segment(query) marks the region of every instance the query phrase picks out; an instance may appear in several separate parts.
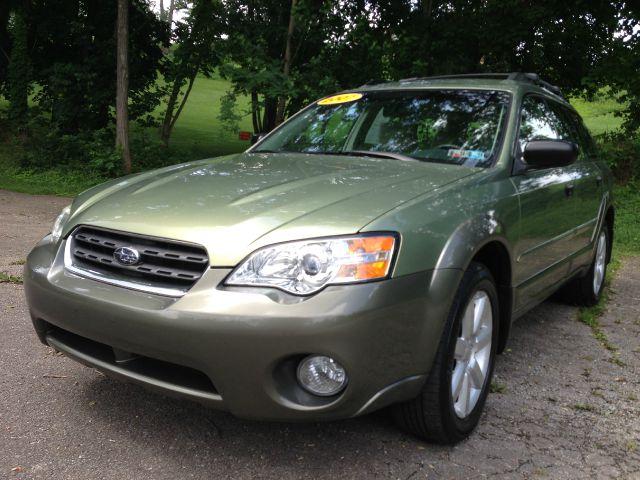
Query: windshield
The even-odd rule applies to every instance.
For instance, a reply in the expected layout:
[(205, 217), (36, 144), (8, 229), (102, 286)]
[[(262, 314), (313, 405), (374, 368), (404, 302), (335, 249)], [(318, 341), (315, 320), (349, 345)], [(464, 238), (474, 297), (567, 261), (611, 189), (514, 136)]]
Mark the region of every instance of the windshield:
[(360, 94), (337, 95), (316, 103), (293, 118), (264, 140), (252, 152), (288, 152), (334, 154), (346, 154), (381, 156), (481, 167), (491, 166), (506, 118), (510, 97), (508, 93), (496, 91), (430, 90), (428, 91), (364, 92)]

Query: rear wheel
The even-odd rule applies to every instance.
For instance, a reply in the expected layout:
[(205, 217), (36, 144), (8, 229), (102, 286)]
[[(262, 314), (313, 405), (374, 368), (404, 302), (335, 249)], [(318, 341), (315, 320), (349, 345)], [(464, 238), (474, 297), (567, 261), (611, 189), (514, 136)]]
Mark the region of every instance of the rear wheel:
[(395, 406), (395, 418), (402, 428), (424, 439), (438, 443), (455, 443), (467, 437), (478, 423), (489, 390), (497, 344), (499, 319), (498, 298), (495, 282), (489, 270), (482, 264), (472, 263), (465, 273), (454, 300), (430, 374), (421, 394), (411, 401)]
[(562, 291), (563, 297), (572, 303), (583, 306), (592, 306), (598, 303), (604, 289), (605, 280), (608, 261), (609, 243), (609, 232), (607, 224), (604, 224), (601, 229), (596, 241), (596, 247), (594, 257), (587, 274), (574, 280), (564, 287)]

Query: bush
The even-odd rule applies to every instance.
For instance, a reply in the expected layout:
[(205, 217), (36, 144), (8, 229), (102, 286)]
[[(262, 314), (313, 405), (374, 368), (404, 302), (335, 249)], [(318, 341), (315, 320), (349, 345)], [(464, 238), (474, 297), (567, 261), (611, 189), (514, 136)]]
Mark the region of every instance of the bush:
[(121, 163), (120, 156), (114, 145), (113, 134), (106, 130), (100, 130), (80, 133), (75, 135), (63, 134), (57, 129), (44, 130), (32, 125), (30, 129), (30, 136), (23, 146), (19, 159), (22, 169), (39, 171), (57, 169), (70, 170), (101, 178), (106, 178), (119, 175), (121, 171)]
[(600, 135), (595, 138), (599, 148), (602, 159), (609, 165), (617, 181), (623, 183), (627, 183), (635, 179), (640, 178), (640, 134), (632, 135), (621, 130), (618, 131), (605, 133)]
[[(121, 155), (115, 146), (114, 131), (107, 129), (82, 132), (74, 135), (64, 134), (58, 130), (49, 128), (35, 120), (29, 129), (30, 133), (27, 141), (13, 140), (22, 144), (16, 150), (19, 154), (19, 165), (23, 170), (40, 172), (53, 170), (81, 174), (100, 179), (114, 178), (123, 175)], [(141, 129), (133, 129), (130, 138), (134, 172), (144, 171), (190, 160), (196, 157), (190, 149), (165, 148), (157, 137)]]

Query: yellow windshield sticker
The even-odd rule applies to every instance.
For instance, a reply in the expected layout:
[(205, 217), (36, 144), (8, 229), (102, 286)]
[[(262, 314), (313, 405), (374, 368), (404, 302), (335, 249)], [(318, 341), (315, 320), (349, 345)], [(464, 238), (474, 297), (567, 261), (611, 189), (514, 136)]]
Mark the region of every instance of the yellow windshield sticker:
[(350, 102), (361, 99), (364, 96), (360, 93), (349, 93), (345, 94), (340, 94), (325, 98), (317, 102), (318, 105), (332, 105)]

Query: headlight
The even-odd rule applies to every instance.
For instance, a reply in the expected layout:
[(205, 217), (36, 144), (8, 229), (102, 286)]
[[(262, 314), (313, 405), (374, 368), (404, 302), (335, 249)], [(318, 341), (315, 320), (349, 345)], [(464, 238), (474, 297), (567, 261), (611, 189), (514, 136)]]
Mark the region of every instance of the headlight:
[(280, 244), (263, 248), (253, 253), (233, 271), (226, 281), (227, 285), (250, 286), (265, 286), (278, 288), (294, 294), (307, 295), (318, 291), (327, 285), (361, 282), (386, 278), (389, 274), (396, 245), (396, 236), (392, 234), (382, 235), (363, 235), (302, 241)]
[(66, 206), (57, 217), (54, 222), (51, 233), (52, 241), (56, 242), (60, 239), (63, 229), (69, 217), (70, 213), (70, 206)]

